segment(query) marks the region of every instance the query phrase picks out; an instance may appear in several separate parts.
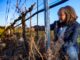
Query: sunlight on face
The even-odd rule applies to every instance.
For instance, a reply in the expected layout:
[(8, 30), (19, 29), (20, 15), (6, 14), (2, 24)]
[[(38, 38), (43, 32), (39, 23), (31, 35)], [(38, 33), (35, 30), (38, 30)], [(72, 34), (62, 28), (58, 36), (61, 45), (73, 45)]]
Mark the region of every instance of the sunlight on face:
[(66, 19), (66, 16), (63, 10), (61, 12), (60, 10), (59, 18), (63, 23)]

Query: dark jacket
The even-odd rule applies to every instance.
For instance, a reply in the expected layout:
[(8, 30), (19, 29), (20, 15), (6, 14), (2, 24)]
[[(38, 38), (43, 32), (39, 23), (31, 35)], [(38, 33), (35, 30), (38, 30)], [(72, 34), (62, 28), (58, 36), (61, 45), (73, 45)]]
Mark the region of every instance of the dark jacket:
[[(70, 24), (60, 23), (60, 21), (56, 21), (50, 25), (50, 30), (53, 30), (54, 32), (54, 41), (57, 41), (58, 39), (58, 35), (57, 37), (60, 26), (61, 27), (67, 26), (67, 28), (64, 34), (64, 42), (68, 44), (69, 45), (76, 45), (77, 44), (77, 40), (78, 36), (79, 32), (78, 34), (80, 25), (79, 23), (75, 21), (74, 23)], [(45, 27), (43, 26), (37, 26), (39, 27), (38, 30), (43, 31), (45, 30)], [(37, 31), (37, 28), (36, 29)]]
[(69, 45), (76, 45), (77, 43), (78, 34), (80, 33), (78, 33), (79, 27), (79, 23), (77, 22), (72, 23), (74, 24), (67, 24), (58, 22), (60, 21), (55, 21), (54, 23), (50, 25), (50, 29), (53, 30), (54, 30), (54, 38), (55, 36), (54, 41), (56, 41), (58, 40), (57, 37), (58, 39), (57, 35), (60, 27), (68, 26), (67, 27), (67, 28), (64, 34), (64, 42), (68, 44)]

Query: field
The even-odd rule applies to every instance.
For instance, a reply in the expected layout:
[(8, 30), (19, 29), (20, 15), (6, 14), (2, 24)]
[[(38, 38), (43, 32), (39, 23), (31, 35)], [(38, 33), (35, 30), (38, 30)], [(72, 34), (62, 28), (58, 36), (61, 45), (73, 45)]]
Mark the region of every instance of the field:
[[(6, 36), (2, 36), (2, 38), (0, 38), (4, 41), (1, 43), (5, 43), (5, 47), (3, 47), (3, 50), (0, 46), (0, 52), (1, 52), (0, 56), (3, 56), (3, 59), (4, 57), (6, 60), (7, 56), (5, 58), (4, 56), (6, 54), (6, 56), (9, 52), (9, 56), (12, 56), (8, 58), (12, 60), (18, 60), (19, 59), (24, 60), (30, 58), (30, 60), (36, 60), (34, 59), (38, 60), (41, 59), (39, 60), (43, 60), (47, 58), (48, 56), (49, 58), (49, 53), (51, 57), (50, 58), (54, 57), (53, 56), (52, 53), (55, 53), (51, 50), (48, 50), (49, 52), (48, 51), (46, 55), (45, 50), (45, 32), (43, 31), (38, 31), (38, 36), (36, 31), (33, 30), (35, 29), (31, 30), (31, 34), (30, 35), (30, 31), (28, 28), (26, 31), (26, 36), (27, 40), (24, 42), (22, 38), (22, 29), (20, 28), (17, 29), (15, 29), (15, 33), (13, 30), (11, 34), (12, 35)], [(54, 33), (52, 30), (50, 33), (51, 44), (50, 48), (53, 49), (54, 45), (53, 46)], [(25, 47), (26, 49), (25, 44), (28, 43), (28, 48), (27, 49), (29, 54), (28, 58), (22, 56), (26, 55), (24, 54), (28, 52), (25, 52)], [(77, 41), (80, 46), (80, 34), (79, 37)], [(1, 34), (3, 30), (0, 30)], [(6, 53), (4, 54), (3, 55), (3, 52)]]

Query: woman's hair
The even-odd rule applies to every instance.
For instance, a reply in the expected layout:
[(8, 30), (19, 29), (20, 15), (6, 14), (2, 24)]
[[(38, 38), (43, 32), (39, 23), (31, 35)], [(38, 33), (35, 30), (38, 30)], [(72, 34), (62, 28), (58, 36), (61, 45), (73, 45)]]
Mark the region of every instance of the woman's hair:
[(59, 9), (58, 14), (61, 14), (59, 13), (64, 12), (66, 16), (66, 23), (69, 24), (70, 24), (76, 21), (77, 17), (77, 16), (74, 9), (70, 6), (67, 6), (63, 7)]

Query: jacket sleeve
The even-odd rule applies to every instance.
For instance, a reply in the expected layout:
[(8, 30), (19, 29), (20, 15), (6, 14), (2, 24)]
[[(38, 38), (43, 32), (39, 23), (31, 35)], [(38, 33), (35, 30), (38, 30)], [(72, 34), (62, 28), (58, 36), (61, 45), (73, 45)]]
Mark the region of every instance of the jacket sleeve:
[(56, 20), (54, 23), (50, 24), (50, 30), (54, 30), (55, 26), (57, 22)]
[(79, 26), (75, 26), (73, 32), (72, 36), (71, 39), (72, 37), (70, 44), (71, 45), (75, 45), (73, 44), (77, 43), (77, 39), (79, 34), (78, 32), (79, 30)]

